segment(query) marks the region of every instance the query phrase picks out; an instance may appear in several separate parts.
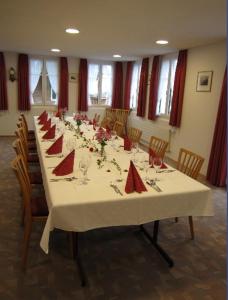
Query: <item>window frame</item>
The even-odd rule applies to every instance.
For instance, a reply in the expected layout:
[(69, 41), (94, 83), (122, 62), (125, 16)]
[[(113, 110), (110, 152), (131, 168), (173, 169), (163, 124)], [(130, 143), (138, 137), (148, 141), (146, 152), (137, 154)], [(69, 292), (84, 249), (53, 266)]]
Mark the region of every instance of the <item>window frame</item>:
[[(56, 93), (57, 99), (57, 100), (55, 104), (51, 104), (47, 99), (47, 79), (48, 75), (47, 68), (45, 62), (46, 61), (54, 61), (57, 63), (58, 75), (57, 73), (58, 78), (57, 80), (59, 86), (60, 72), (59, 57), (46, 56), (36, 55), (30, 55), (29, 58), (29, 71), (30, 69), (30, 61), (33, 59), (41, 60), (42, 62), (41, 80), (42, 84), (42, 103), (32, 103), (31, 94), (30, 92), (30, 105), (33, 107), (39, 107), (43, 106), (48, 107), (58, 107), (59, 95), (59, 89), (58, 92)], [(30, 75), (33, 75), (29, 73), (29, 81), (30, 79)]]
[[(110, 98), (110, 104), (103, 104), (101, 103), (102, 93), (102, 76), (100, 76), (102, 73), (102, 66), (106, 65), (110, 65), (112, 69), (112, 81), (111, 86), (112, 84), (111, 99), (112, 97), (113, 89), (114, 71), (114, 62), (112, 61), (94, 60), (88, 60), (88, 77), (87, 86), (88, 94), (87, 96), (88, 106), (92, 108), (101, 107), (111, 107), (112, 98), (111, 100)], [(89, 65), (92, 65), (90, 64), (94, 64), (99, 66), (98, 77), (99, 75), (98, 84), (98, 103), (96, 104), (92, 104), (89, 93)]]
[[(172, 98), (173, 92), (172, 90), (172, 95), (170, 94), (171, 90), (171, 79), (172, 71), (171, 73), (172, 66), (172, 62), (170, 61), (176, 60), (176, 65), (177, 67), (178, 53), (179, 52), (173, 52), (173, 53), (162, 55), (162, 58), (160, 62), (159, 71), (159, 77), (158, 94), (159, 92), (160, 83), (161, 77), (161, 72), (162, 64), (164, 60), (168, 60), (169, 62), (168, 82), (167, 86), (166, 95), (165, 113), (159, 113), (158, 111), (159, 99), (157, 99), (156, 116), (160, 118), (167, 119), (171, 118), (170, 117), (171, 108), (172, 104)], [(173, 88), (174, 86), (175, 77), (176, 67), (175, 69), (174, 75)], [(167, 92), (168, 90), (168, 94)], [(169, 97), (168, 95), (169, 93)]]

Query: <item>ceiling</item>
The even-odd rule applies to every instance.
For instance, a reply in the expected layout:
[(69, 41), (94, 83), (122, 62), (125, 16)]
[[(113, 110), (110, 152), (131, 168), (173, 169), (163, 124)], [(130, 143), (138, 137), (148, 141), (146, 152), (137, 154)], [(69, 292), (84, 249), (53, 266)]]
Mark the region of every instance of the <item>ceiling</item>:
[[(51, 48), (61, 48), (61, 53), (56, 55), (112, 60), (112, 55), (119, 52), (122, 56), (122, 60), (128, 60), (158, 54), (162, 54), (175, 51), (179, 49), (189, 48), (218, 42), (226, 38), (226, 0), (174, 0), (170, 1), (164, 0), (67, 0), (19, 0), (4, 1), (0, 0), (0, 50), (22, 52), (31, 54), (54, 55), (50, 52)], [(65, 29), (69, 27), (75, 27), (80, 30), (80, 34), (76, 35), (65, 34)], [(166, 46), (161, 46), (154, 44), (157, 39), (167, 39), (170, 43)]]

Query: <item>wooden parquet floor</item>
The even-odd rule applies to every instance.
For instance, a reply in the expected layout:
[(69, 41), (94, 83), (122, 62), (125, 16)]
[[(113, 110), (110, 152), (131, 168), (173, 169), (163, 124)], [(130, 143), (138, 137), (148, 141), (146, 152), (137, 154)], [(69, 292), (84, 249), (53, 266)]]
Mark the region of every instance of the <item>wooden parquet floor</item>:
[[(51, 238), (50, 251), (48, 255), (42, 252), (39, 243), (42, 231), (42, 225), (34, 226), (31, 239), (27, 272), (23, 273), (20, 268), (21, 244), (23, 233), (23, 229), (20, 224), (21, 208), (20, 190), (15, 176), (10, 167), (10, 162), (15, 155), (11, 145), (14, 138), (6, 137), (0, 137), (0, 300), (16, 299), (23, 300), (75, 299), (80, 300), (216, 300), (226, 300), (226, 190), (213, 188), (212, 193), (215, 206), (215, 216), (206, 218), (194, 218), (195, 232), (195, 241), (190, 240), (187, 218), (180, 218), (177, 224), (172, 219), (160, 222), (160, 229), (159, 242), (168, 252), (175, 262), (175, 266), (171, 270), (140, 232), (138, 227), (121, 227), (93, 230), (82, 234), (80, 238), (81, 255), (88, 279), (88, 284), (85, 288), (81, 287), (75, 262), (72, 258), (67, 234), (59, 230), (54, 231)], [(152, 229), (152, 223), (146, 227)]]

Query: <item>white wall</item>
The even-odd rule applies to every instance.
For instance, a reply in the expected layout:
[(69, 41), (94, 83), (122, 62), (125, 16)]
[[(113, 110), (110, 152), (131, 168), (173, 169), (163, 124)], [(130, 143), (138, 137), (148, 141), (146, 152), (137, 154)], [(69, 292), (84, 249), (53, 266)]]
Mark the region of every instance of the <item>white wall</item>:
[[(205, 158), (205, 161), (201, 173), (205, 175), (207, 170), (208, 163), (217, 113), (226, 62), (226, 41), (220, 43), (201, 47), (193, 48), (188, 51), (188, 58), (184, 97), (181, 126), (171, 137), (170, 151), (166, 155), (177, 161), (178, 153), (181, 146), (197, 153)], [(146, 118), (139, 118), (135, 116), (135, 112), (133, 111), (130, 117), (130, 125), (143, 128), (143, 134), (142, 139), (148, 141), (151, 135), (156, 135), (168, 139), (170, 126), (168, 124), (168, 120), (159, 118), (155, 121), (147, 120), (147, 111), (146, 114)], [(197, 73), (200, 71), (210, 71), (213, 70), (213, 75), (211, 92), (196, 92)]]
[[(207, 167), (209, 158), (215, 123), (226, 62), (226, 41), (216, 44), (190, 49), (188, 53), (188, 58), (182, 117), (181, 128), (176, 130), (171, 139), (170, 152), (166, 154), (176, 161), (180, 147), (185, 147), (201, 155), (206, 159), (201, 173), (206, 174)], [(156, 135), (168, 140), (170, 127), (167, 120), (160, 118), (154, 122), (147, 119), (148, 104), (145, 118), (137, 118), (135, 111), (131, 112), (129, 119), (129, 125), (143, 129), (143, 134), (142, 138), (146, 143), (151, 135)], [(17, 80), (13, 83), (7, 80), (9, 112), (0, 112), (0, 135), (13, 135), (19, 114), (17, 110)], [(213, 70), (213, 75), (211, 92), (196, 92), (196, 87), (197, 73), (200, 71), (209, 71)], [(78, 83), (69, 82), (69, 114), (77, 110), (77, 103)], [(17, 71), (17, 53), (4, 53), (6, 64), (7, 74), (10, 67), (14, 67)], [(69, 73), (78, 73), (79, 59), (70, 57), (68, 60)], [(31, 128), (32, 126), (32, 116), (40, 114), (45, 107), (32, 107), (31, 111), (25, 113)], [(104, 108), (89, 109), (88, 116), (91, 117), (97, 112), (103, 116)], [(150, 60), (150, 69), (152, 64), (152, 57)], [(54, 109), (49, 106), (48, 110)], [(149, 84), (148, 86), (148, 97), (149, 95)]]

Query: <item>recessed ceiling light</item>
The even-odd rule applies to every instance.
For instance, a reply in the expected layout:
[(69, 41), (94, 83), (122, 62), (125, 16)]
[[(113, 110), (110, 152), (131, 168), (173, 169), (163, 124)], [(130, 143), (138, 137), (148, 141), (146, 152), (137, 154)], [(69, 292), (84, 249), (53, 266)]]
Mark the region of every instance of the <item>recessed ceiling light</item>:
[(62, 50), (55, 48), (51, 49), (52, 52), (60, 52)]
[(114, 58), (118, 58), (122, 57), (122, 56), (118, 54), (114, 54), (113, 56)]
[(67, 28), (65, 31), (70, 34), (78, 34), (80, 31), (78, 29), (74, 28)]
[(159, 44), (163, 45), (168, 44), (168, 41), (166, 40), (157, 40), (156, 43)]

